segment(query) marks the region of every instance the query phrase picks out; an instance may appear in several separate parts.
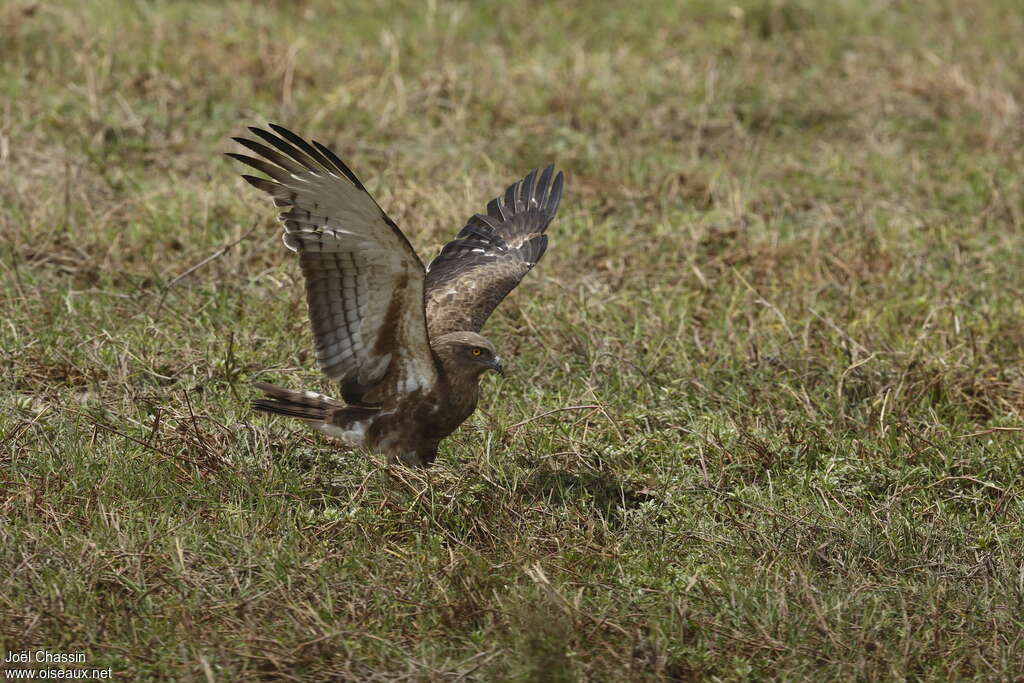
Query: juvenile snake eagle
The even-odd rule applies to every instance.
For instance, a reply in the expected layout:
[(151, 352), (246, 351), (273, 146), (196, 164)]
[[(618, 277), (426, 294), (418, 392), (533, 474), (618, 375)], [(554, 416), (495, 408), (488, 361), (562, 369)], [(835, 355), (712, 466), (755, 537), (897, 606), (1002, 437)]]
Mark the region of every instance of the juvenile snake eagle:
[(264, 173), (269, 179), (243, 174), (245, 181), (270, 195), (282, 212), (285, 246), (299, 254), (318, 363), (325, 375), (339, 383), (342, 400), (262, 383), (256, 385), (266, 396), (254, 402), (254, 410), (299, 418), (350, 446), (387, 455), (390, 460), (414, 466), (428, 466), (436, 457), (439, 444), (474, 412), (479, 396), (479, 376), (488, 369), (504, 373), (493, 343), (478, 333), (491, 312), (541, 258), (549, 242), (544, 232), (555, 216), (562, 193), (563, 173), (554, 174), (554, 166), (532, 172), (487, 204), (487, 213), (474, 215), (426, 268), (396, 224), (387, 216), (350, 169), (331, 150), (317, 142), (310, 143), (281, 126), (271, 125), (272, 132), (253, 127), (249, 129), (257, 139), (232, 138), (261, 158), (231, 152), (227, 155)]

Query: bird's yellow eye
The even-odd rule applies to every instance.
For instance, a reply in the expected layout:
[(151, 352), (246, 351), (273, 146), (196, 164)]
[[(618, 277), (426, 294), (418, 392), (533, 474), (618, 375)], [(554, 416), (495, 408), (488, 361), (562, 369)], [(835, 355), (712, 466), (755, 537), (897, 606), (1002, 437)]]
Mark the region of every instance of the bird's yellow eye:
[(473, 348), (471, 352), (473, 356), (479, 356), (482, 354), (482, 350), (479, 348)]

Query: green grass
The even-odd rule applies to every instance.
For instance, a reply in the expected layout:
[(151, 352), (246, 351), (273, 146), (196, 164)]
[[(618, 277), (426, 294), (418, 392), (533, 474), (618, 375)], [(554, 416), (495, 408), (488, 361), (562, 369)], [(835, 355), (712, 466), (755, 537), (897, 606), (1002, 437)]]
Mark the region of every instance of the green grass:
[[(91, 2), (11, 0), (0, 15), (0, 648), (87, 652), (87, 667), (113, 667), (115, 679), (296, 680), (413, 678), (417, 680), (1010, 679), (1024, 675), (1024, 189), (1024, 10), (1011, 0), (909, 3), (793, 0), (667, 3), (577, 3)], [(485, 329), (508, 361), (510, 379), (487, 378), (480, 410), (447, 442), (429, 473), (385, 467), (290, 422), (251, 414), (252, 380), (331, 390), (315, 370), (297, 265), (281, 244), (273, 212), (221, 154), (247, 125), (272, 121), (333, 146), (427, 258), (507, 183), (552, 160), (567, 172), (567, 192), (545, 258)], [(232, 247), (181, 279), (175, 279), (227, 245)]]

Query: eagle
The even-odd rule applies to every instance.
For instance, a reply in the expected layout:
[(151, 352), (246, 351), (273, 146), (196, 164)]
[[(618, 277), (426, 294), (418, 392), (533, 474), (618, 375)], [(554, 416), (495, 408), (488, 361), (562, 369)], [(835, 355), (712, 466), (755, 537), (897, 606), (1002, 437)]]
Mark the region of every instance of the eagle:
[(231, 152), (227, 155), (267, 176), (241, 175), (246, 182), (269, 195), (281, 212), (284, 246), (298, 253), (319, 369), (339, 386), (341, 400), (310, 391), (296, 391), (265, 383), (255, 385), (265, 396), (252, 404), (255, 411), (297, 418), (350, 447), (387, 456), (388, 461), (426, 468), (436, 459), (439, 444), (474, 412), (480, 395), (479, 379), (486, 371), (505, 372), (494, 344), (479, 333), (490, 314), (542, 257), (548, 245), (546, 230), (556, 214), (563, 191), (563, 175), (551, 166), (531, 172), (488, 203), (486, 213), (475, 214), (426, 268), (405, 235), (385, 213), (348, 166), (327, 147), (315, 141), (307, 141), (282, 126), (271, 124), (269, 131), (250, 126), (253, 138), (231, 138), (257, 156)]

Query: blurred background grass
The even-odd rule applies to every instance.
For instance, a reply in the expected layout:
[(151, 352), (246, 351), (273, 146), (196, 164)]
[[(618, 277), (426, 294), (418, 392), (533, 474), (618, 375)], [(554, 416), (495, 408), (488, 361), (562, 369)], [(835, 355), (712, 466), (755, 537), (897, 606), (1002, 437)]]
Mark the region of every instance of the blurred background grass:
[[(226, 680), (359, 678), (577, 680), (736, 678), (1011, 678), (1021, 674), (1024, 556), (1020, 486), (1024, 331), (1021, 168), (1024, 12), (1015, 1), (606, 3), (29, 2), (0, 5), (0, 515), (0, 647), (88, 652), (88, 666), (115, 668), (115, 677)], [(246, 125), (278, 122), (333, 147), (427, 258), (500, 189), (530, 169), (553, 161), (567, 172), (567, 191), (545, 260), (491, 319), (487, 331), (509, 362), (512, 378), (487, 381), (481, 409), (447, 444), (430, 474), (392, 470), (286, 422), (251, 415), (251, 380), (331, 389), (315, 372), (297, 265), (282, 246), (272, 212), (220, 154)]]

